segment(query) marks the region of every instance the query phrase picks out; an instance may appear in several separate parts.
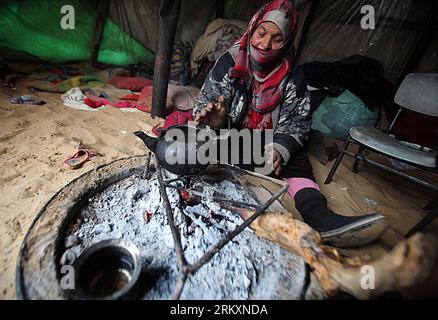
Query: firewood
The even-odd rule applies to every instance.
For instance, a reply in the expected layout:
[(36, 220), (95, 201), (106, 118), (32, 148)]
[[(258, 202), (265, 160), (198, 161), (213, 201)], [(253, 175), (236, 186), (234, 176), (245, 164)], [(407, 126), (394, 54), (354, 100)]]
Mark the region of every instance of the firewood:
[[(275, 242), (294, 253), (301, 256), (311, 268), (312, 272), (327, 295), (334, 295), (340, 291), (345, 292), (359, 299), (366, 299), (375, 298), (386, 292), (399, 290), (425, 280), (429, 275), (437, 257), (438, 247), (437, 240), (432, 236), (424, 234), (417, 234), (401, 242), (390, 252), (373, 261), (368, 262), (364, 265), (351, 265), (342, 259), (337, 249), (323, 245), (319, 233), (303, 222), (294, 218), (290, 213), (267, 212), (253, 222), (250, 226), (259, 236)], [(254, 212), (253, 210), (228, 206), (229, 210), (239, 213), (243, 219), (248, 219)], [(372, 276), (366, 272), (373, 272)], [(375, 278), (366, 278), (368, 275)], [(367, 279), (372, 279), (368, 284)]]

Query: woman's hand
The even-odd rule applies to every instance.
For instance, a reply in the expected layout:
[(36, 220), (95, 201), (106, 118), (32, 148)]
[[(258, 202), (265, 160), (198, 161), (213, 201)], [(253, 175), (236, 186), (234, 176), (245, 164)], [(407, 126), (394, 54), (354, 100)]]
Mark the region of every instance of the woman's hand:
[(202, 122), (208, 125), (213, 128), (218, 130), (222, 128), (226, 120), (227, 112), (225, 105), (225, 100), (223, 96), (219, 96), (218, 103), (209, 102), (205, 108), (201, 112), (197, 113), (195, 119), (195, 123), (198, 124)]
[(272, 173), (273, 171), (276, 176), (279, 176), (283, 167), (281, 165), (283, 160), (279, 152), (271, 145), (266, 145), (265, 148), (265, 156), (266, 162), (267, 164), (272, 166)]

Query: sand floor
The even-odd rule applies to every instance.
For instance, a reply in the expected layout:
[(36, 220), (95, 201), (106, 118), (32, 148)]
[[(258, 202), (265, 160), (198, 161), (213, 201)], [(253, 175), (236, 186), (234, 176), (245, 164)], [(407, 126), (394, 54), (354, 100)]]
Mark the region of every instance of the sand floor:
[[(25, 88), (12, 89), (1, 87), (0, 92), (0, 240), (0, 299), (15, 299), (15, 269), (21, 243), (32, 221), (45, 203), (61, 188), (75, 178), (96, 166), (107, 163), (115, 159), (146, 153), (144, 145), (131, 133), (137, 130), (149, 130), (159, 121), (151, 118), (149, 114), (141, 112), (126, 112), (110, 107), (94, 112), (72, 109), (63, 105), (59, 94), (32, 92)], [(422, 208), (431, 197), (431, 193), (425, 190), (376, 168), (362, 169), (357, 175), (351, 172), (352, 159), (346, 157), (330, 185), (322, 185), (321, 189), (328, 199), (331, 208), (346, 215), (355, 215), (376, 212), (386, 215), (392, 224), (375, 250), (389, 249), (402, 239), (402, 235), (425, 214)], [(78, 170), (69, 170), (62, 162), (75, 151), (75, 146), (79, 141), (95, 150), (99, 154)], [(31, 93), (48, 103), (42, 106), (13, 105), (9, 103), (9, 97)], [(332, 164), (323, 165), (311, 158), (317, 180), (323, 182)], [(438, 220), (427, 229), (433, 232), (438, 231)], [(366, 255), (371, 252), (367, 248)], [(343, 253), (348, 255), (348, 250)]]
[[(137, 130), (149, 130), (159, 121), (151, 118), (149, 114), (142, 112), (124, 112), (119, 109), (108, 107), (95, 112), (72, 109), (63, 105), (60, 95), (40, 92), (35, 93), (26, 88), (11, 89), (2, 87), (0, 93), (0, 208), (0, 299), (15, 299), (15, 266), (20, 246), (26, 232), (37, 213), (53, 194), (74, 178), (95, 167), (115, 159), (146, 153), (144, 145), (131, 133)], [(75, 151), (75, 146), (79, 141), (86, 146), (94, 149), (98, 154), (80, 168), (75, 170), (68, 169), (62, 162)], [(30, 94), (46, 101), (46, 105), (14, 105), (9, 102), (9, 97)]]

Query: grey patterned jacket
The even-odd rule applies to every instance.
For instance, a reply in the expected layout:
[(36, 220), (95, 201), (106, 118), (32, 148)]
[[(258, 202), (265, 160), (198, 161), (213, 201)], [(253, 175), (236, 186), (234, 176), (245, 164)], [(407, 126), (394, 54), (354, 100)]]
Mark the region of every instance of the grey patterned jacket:
[[(299, 98), (297, 95), (297, 88), (291, 76), (281, 84), (285, 86), (284, 95), (280, 103), (272, 113), (274, 136), (273, 145), (283, 158), (284, 164), (288, 162), (291, 156), (297, 150), (302, 147), (306, 140), (310, 129), (310, 96), (307, 88)], [(244, 117), (246, 113), (251, 97), (246, 85), (241, 83), (236, 79), (230, 79), (230, 74), (235, 63), (233, 55), (235, 55), (233, 48), (222, 55), (209, 73), (199, 95), (194, 103), (193, 112), (194, 116), (204, 108), (205, 108), (208, 102), (217, 102), (220, 95), (224, 95), (230, 126), (241, 130)]]

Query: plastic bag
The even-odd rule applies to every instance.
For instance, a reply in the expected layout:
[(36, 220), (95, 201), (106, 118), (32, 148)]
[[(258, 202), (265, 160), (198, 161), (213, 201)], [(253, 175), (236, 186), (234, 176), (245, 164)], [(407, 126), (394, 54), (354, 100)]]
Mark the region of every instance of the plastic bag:
[(374, 125), (377, 118), (377, 112), (370, 111), (360, 99), (349, 91), (345, 90), (339, 97), (327, 97), (321, 104), (312, 116), (312, 129), (317, 130), (325, 134), (344, 140), (348, 137), (350, 128), (355, 126)]

